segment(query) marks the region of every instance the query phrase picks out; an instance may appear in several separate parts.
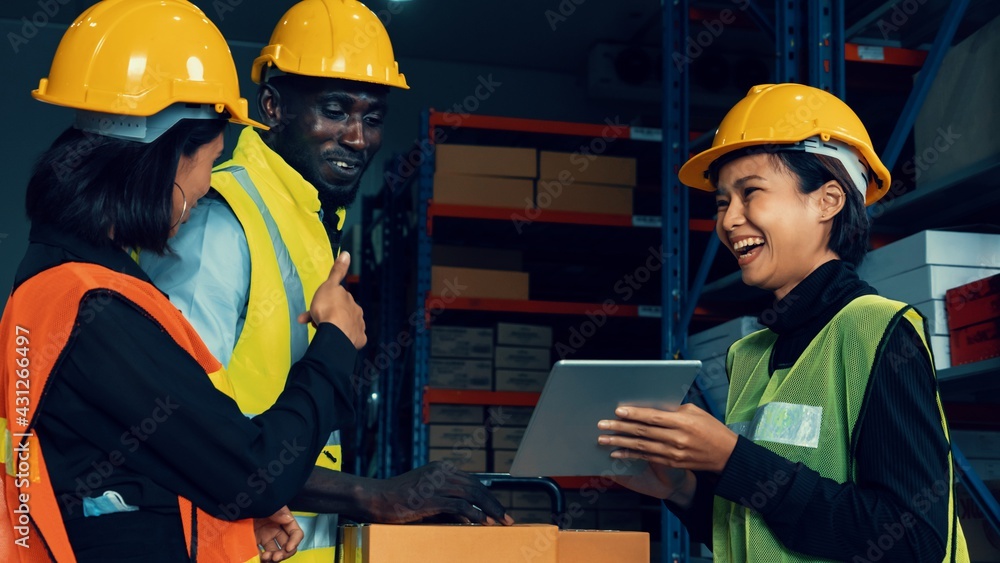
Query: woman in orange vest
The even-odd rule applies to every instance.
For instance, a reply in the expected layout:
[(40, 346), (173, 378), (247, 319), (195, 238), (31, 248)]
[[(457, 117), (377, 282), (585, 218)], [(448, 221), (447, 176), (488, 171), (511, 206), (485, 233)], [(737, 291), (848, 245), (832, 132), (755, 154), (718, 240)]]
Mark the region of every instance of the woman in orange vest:
[(157, 290), (129, 255), (131, 248), (162, 253), (199, 198), (208, 193), (212, 163), (221, 155), (226, 120), (252, 125), (225, 40), (203, 13), (185, 0), (103, 0), (82, 14), (63, 36), (48, 76), (32, 94), (39, 100), (77, 109), (76, 122), (38, 159), (27, 188), (26, 207), (31, 224), (30, 240), (0, 322), (3, 364), (0, 368), (0, 453), (7, 462), (0, 486), (0, 561), (211, 562), (279, 561), (293, 554), (302, 534), (285, 506), (303, 486), (330, 432), (352, 417), (351, 376), (357, 351), (365, 342), (363, 313), (341, 285), (350, 257), (339, 261), (300, 320), (316, 324), (316, 335), (305, 357), (291, 368), (287, 385), (273, 407), (252, 419), (241, 414), (224, 371), (166, 295)]

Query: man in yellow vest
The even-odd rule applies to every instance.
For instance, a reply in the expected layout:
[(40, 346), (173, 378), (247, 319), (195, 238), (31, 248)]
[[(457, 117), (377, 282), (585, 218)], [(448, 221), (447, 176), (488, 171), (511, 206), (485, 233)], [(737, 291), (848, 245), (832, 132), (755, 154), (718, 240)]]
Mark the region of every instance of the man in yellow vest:
[[(289, 366), (302, 356), (315, 330), (297, 319), (331, 269), (337, 251), (346, 208), (355, 198), (361, 177), (380, 145), (389, 87), (408, 88), (403, 74), (399, 73), (387, 33), (375, 14), (355, 0), (303, 0), (286, 12), (253, 66), (252, 79), (259, 84), (258, 111), (270, 130), (261, 134), (249, 126), (242, 132), (231, 161), (216, 168), (212, 180), (213, 192), (193, 210), (185, 229), (171, 242), (176, 254), (168, 256), (141, 255), (140, 264), (189, 319), (222, 364), (228, 367), (239, 406), (248, 417), (266, 411), (283, 389)], [(502, 507), (476, 479), (453, 468), (434, 463), (385, 481), (342, 474), (339, 432), (333, 433), (307, 484), (291, 507), (312, 512), (296, 516), (306, 535), (299, 547), (298, 561), (332, 561), (337, 540), (337, 513), (361, 520), (394, 524), (446, 513), (475, 522), (512, 523)], [(266, 488), (281, 469), (278, 461), (248, 477), (249, 487)], [(348, 396), (341, 403), (351, 405), (354, 399)]]

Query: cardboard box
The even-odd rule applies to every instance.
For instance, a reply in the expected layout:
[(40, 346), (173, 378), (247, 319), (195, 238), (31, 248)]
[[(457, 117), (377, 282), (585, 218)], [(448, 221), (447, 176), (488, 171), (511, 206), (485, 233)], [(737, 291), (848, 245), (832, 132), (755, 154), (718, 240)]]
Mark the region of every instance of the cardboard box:
[(468, 298), (491, 298), (521, 300), (527, 300), (529, 296), (529, 274), (522, 272), (513, 272), (494, 270), (432, 266), (432, 273), (431, 294), (436, 296)]
[(496, 343), (502, 345), (507, 345), (523, 347), (530, 347), (551, 348), (553, 341), (553, 330), (551, 326), (531, 325), (524, 324), (504, 323), (502, 322), (497, 324), (496, 331)]
[(644, 532), (618, 532), (587, 530), (560, 530), (558, 540), (558, 562), (563, 563), (604, 563), (608, 562), (623, 563), (648, 563), (650, 559), (650, 543), (649, 534)]
[(443, 174), (434, 175), (433, 184), (433, 202), (440, 204), (462, 205), (503, 208), (521, 211), (534, 208), (535, 181), (531, 179)]
[(491, 425), (500, 426), (527, 426), (534, 410), (534, 407), (495, 406), (487, 408), (487, 416)]
[[(512, 450), (492, 450), (492, 456), (493, 472), (500, 473), (509, 473), (512, 464), (517, 451)], [(509, 499), (505, 505), (505, 506), (509, 507), (511, 502)]]
[(549, 349), (518, 347), (496, 346), (495, 351), (495, 366), (499, 369), (540, 370), (550, 370), (552, 365), (551, 358), (551, 354)]
[(957, 444), (967, 459), (1000, 459), (1000, 432), (994, 431), (982, 431), (952, 430), (950, 433), (953, 443)]
[(947, 290), (976, 280), (1000, 273), (1000, 268), (980, 268), (968, 267), (927, 265), (882, 280), (869, 283), (877, 289), (880, 295), (906, 303), (919, 303), (934, 299), (944, 299)]
[(532, 148), (486, 146), (473, 145), (438, 144), (435, 148), (435, 164), (437, 173), (528, 178), (537, 178), (538, 164), (538, 155), (536, 150)]
[(430, 448), (428, 451), (428, 460), (432, 462), (437, 461), (447, 462), (452, 464), (459, 470), (471, 473), (480, 473), (486, 471), (486, 451), (483, 449), (459, 448)]
[(493, 340), (494, 332), (492, 328), (459, 327), (435, 325), (431, 330), (431, 342), (430, 349), (432, 357), (485, 358), (491, 358), (493, 354)]
[(485, 428), (481, 425), (429, 424), (428, 429), (428, 443), (430, 448), (485, 448), (487, 434)]
[(582, 182), (596, 184), (606, 184), (618, 186), (635, 186), (637, 182), (637, 163), (636, 158), (606, 156), (584, 155), (577, 153), (571, 153), (540, 151), (538, 156), (539, 160), (539, 178), (550, 180), (557, 180), (565, 184)]
[(443, 266), (512, 271), (523, 271), (523, 255), (521, 251), (515, 250), (481, 247), (461, 246), (434, 244), (432, 248), (432, 265)]
[(930, 184), (945, 182), (950, 185), (970, 167), (992, 162), (1000, 152), (1000, 141), (994, 133), (1000, 126), (1000, 117), (995, 110), (997, 95), (1000, 91), (1000, 78), (993, 73), (981, 73), (982, 69), (1000, 60), (1000, 17), (986, 24), (948, 50), (915, 121), (914, 132), (914, 145), (917, 155), (902, 155), (901, 162), (915, 162), (917, 191)]
[(512, 370), (498, 369), (495, 373), (495, 391), (502, 391), (533, 392), (541, 392), (549, 375), (549, 371), (535, 370)]
[(482, 406), (472, 405), (432, 404), (429, 410), (429, 422), (432, 424), (469, 424), (482, 425), (484, 421), (484, 410)]
[(950, 351), (950, 337), (946, 336), (941, 336), (931, 335), (931, 348), (934, 359), (935, 369), (940, 370), (945, 369), (952, 366), (952, 361)]
[(946, 300), (940, 299), (935, 299), (912, 305), (925, 317), (927, 327), (931, 335), (945, 336), (949, 336), (948, 320), (948, 316), (945, 309)]
[(688, 357), (692, 359), (705, 359), (725, 355), (731, 345), (741, 338), (764, 328), (757, 322), (757, 318), (752, 316), (744, 316), (726, 322), (701, 332), (688, 336)]
[(1000, 317), (1000, 275), (995, 275), (950, 289), (946, 293), (945, 301), (948, 311), (948, 324), (951, 329), (959, 328), (986, 321), (990, 319)]
[(950, 356), (952, 365), (958, 365), (971, 363), (1000, 356), (1000, 317), (988, 321), (953, 330), (950, 337)]
[(860, 278), (872, 283), (928, 265), (949, 266), (1000, 268), (1000, 235), (928, 230), (915, 234), (872, 251), (866, 257), (858, 271)]
[(492, 362), (487, 359), (453, 359), (431, 358), (429, 362), (429, 374), (428, 385), (433, 388), (469, 390), (492, 390), (493, 378)]
[(525, 429), (524, 427), (500, 427), (494, 429), (492, 433), (492, 445), (495, 450), (517, 450), (523, 437)]
[[(1000, 562), (1000, 539), (975, 502), (968, 494), (964, 487), (958, 486), (956, 490), (956, 509), (968, 545), (971, 561), (978, 563), (983, 562)], [(996, 498), (1000, 498), (1000, 481), (993, 481), (984, 483)]]
[(551, 184), (539, 179), (535, 202), (538, 208), (544, 210), (590, 213), (597, 213), (632, 216), (633, 212), (633, 189), (619, 186), (608, 186), (575, 182), (568, 185), (564, 185), (557, 183)]
[(345, 563), (396, 563), (419, 560), (437, 563), (506, 563), (529, 560), (535, 563), (557, 563), (558, 529), (553, 525), (482, 526), (478, 525), (434, 525), (412, 524), (402, 525), (366, 524), (344, 527)]

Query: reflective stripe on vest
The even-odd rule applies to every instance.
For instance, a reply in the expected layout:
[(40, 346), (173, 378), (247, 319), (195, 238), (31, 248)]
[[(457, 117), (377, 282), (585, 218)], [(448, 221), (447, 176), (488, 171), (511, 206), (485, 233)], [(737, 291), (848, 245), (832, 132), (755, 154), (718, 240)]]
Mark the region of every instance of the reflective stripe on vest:
[[(817, 335), (792, 367), (771, 372), (769, 364), (777, 334), (766, 329), (742, 338), (731, 347), (727, 359), (727, 370), (731, 381), (725, 419), (727, 425), (762, 446), (793, 462), (802, 463), (827, 478), (843, 484), (856, 480), (853, 442), (855, 425), (859, 417), (874, 364), (881, 357), (884, 338), (902, 322), (909, 322), (921, 337), (930, 359), (922, 317), (906, 305), (874, 295), (858, 297), (841, 310)], [(751, 508), (716, 497), (713, 522), (713, 553), (715, 561), (722, 563), (756, 561), (790, 563), (824, 561), (788, 550), (774, 536), (759, 514)], [(968, 563), (969, 557), (954, 505), (954, 475), (949, 452), (949, 494), (946, 562)], [(947, 424), (938, 398), (940, 422), (947, 438)], [(867, 553), (858, 553), (859, 558), (866, 559)], [(775, 480), (790, 478), (776, 475)]]
[[(55, 364), (62, 356), (76, 323), (80, 305), (88, 293), (99, 291), (118, 295), (143, 311), (199, 363), (218, 390), (232, 396), (232, 388), (227, 383), (225, 372), (178, 310), (153, 285), (94, 264), (67, 263), (42, 272), (27, 280), (11, 295), (0, 321), (0, 340), (8, 351), (22, 348), (23, 352), (7, 353), (0, 369), (0, 426), (4, 434), (0, 446), (6, 469), (0, 481), (0, 496), (4, 506), (0, 514), (0, 561), (30, 563), (53, 559), (62, 563), (75, 561), (47, 470), (44, 452), (33, 428), (40, 413), (41, 397)], [(259, 561), (251, 519), (230, 522), (217, 519), (195, 507), (186, 499), (178, 496), (178, 509), (191, 561), (206, 562)]]
[[(308, 310), (306, 301), (327, 276), (333, 264), (332, 251), (320, 252), (320, 244), (329, 249), (329, 240), (317, 216), (314, 220), (318, 225), (313, 239), (299, 240), (283, 238), (282, 230), (302, 227), (291, 222), (304, 220), (278, 198), (269, 199), (258, 189), (247, 169), (238, 164), (216, 169), (213, 173), (213, 186), (226, 201), (243, 227), (250, 251), (251, 265), (251, 281), (246, 323), (237, 341), (229, 367), (230, 377), (236, 390), (236, 400), (243, 412), (251, 416), (267, 409), (284, 388), (288, 371), (293, 361), (303, 356), (314, 331), (311, 326), (297, 323), (298, 314)], [(337, 515), (294, 512), (305, 536), (295, 559), (301, 563), (333, 560), (337, 538)], [(340, 431), (334, 431), (316, 461), (317, 466), (340, 471), (342, 461)], [(294, 257), (305, 255), (307, 264), (299, 264)]]

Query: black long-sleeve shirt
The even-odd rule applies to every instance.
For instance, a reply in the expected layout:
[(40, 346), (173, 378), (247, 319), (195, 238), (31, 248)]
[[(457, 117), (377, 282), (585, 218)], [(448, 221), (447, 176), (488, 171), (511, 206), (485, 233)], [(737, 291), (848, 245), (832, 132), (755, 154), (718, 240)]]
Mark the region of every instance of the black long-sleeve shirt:
[[(357, 352), (348, 338), (333, 324), (321, 323), (304, 358), (292, 366), (285, 388), (271, 409), (250, 419), (243, 415), (234, 401), (214, 388), (201, 366), (145, 313), (113, 292), (91, 292), (81, 305), (76, 326), (40, 403), (36, 429), (77, 560), (174, 561), (185, 559), (176, 496), (183, 496), (208, 513), (227, 519), (268, 516), (291, 500), (305, 483), (330, 432), (353, 419), (350, 380)], [(32, 226), (30, 245), (15, 278), (15, 287), (37, 273), (67, 261), (95, 263), (145, 281), (150, 281), (124, 251), (110, 247), (96, 247), (50, 227)], [(138, 507), (138, 511), (84, 518), (82, 499), (99, 497), (107, 491), (117, 492), (126, 505)]]
[[(666, 503), (681, 518), (694, 540), (712, 545), (712, 503), (715, 496), (749, 506), (747, 499), (766, 497), (766, 503), (754, 505), (776, 538), (787, 548), (809, 556), (848, 561), (859, 555), (863, 560), (882, 535), (905, 532), (905, 539), (896, 538), (881, 558), (882, 563), (943, 560), (946, 548), (949, 491), (948, 442), (940, 423), (937, 401), (937, 381), (918, 334), (908, 322), (900, 322), (885, 338), (883, 354), (876, 360), (852, 437), (853, 453), (857, 470), (857, 481), (845, 484), (827, 479), (800, 463), (794, 463), (741, 436), (722, 474), (697, 473), (697, 489), (691, 506), (687, 511)], [(857, 276), (853, 266), (837, 260), (822, 265), (758, 320), (778, 335), (770, 361), (771, 372), (791, 366), (832, 317), (856, 297), (877, 292)], [(772, 477), (783, 472), (791, 477), (782, 485)], [(756, 495), (762, 482), (775, 494)], [(913, 518), (913, 526), (899, 526)]]

